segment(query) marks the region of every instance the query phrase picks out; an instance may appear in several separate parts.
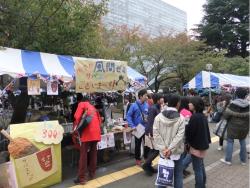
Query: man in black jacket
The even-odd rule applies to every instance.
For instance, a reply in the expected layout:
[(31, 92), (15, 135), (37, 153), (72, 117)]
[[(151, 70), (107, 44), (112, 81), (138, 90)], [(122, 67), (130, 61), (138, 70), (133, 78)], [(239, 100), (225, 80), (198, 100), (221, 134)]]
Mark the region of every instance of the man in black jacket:
[[(154, 94), (152, 97), (154, 103), (149, 109), (148, 121), (146, 126), (145, 129), (145, 145), (144, 152), (146, 152), (147, 153), (143, 156), (146, 156), (146, 160), (142, 167), (148, 176), (149, 174), (150, 176), (157, 172), (157, 170), (152, 167), (152, 161), (158, 156), (159, 152), (159, 151), (154, 149), (153, 142), (153, 126), (155, 117), (160, 113), (161, 109), (161, 99), (163, 99), (162, 95), (158, 94)], [(147, 147), (147, 142), (149, 142), (149, 144)]]
[(247, 155), (246, 148), (246, 137), (249, 132), (249, 103), (245, 98), (247, 94), (247, 90), (243, 88), (238, 88), (236, 91), (236, 96), (237, 98), (231, 102), (223, 114), (225, 119), (227, 119), (228, 122), (227, 127), (227, 141), (226, 154), (225, 159), (221, 159), (221, 163), (222, 162), (228, 165), (231, 165), (234, 140), (234, 139), (238, 139), (240, 143), (240, 157), (241, 163), (242, 165), (246, 165), (246, 159)]

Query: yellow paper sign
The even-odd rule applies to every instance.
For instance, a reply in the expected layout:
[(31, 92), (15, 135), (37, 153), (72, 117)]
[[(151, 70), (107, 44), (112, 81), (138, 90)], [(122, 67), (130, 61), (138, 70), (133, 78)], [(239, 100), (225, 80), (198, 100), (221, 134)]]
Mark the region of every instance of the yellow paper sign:
[[(49, 147), (46, 145), (40, 142), (35, 142), (34, 137), (34, 133), (37, 128), (37, 127), (41, 126), (45, 123), (43, 122), (30, 122), (32, 123), (15, 124), (11, 124), (10, 127), (10, 136), (13, 138), (21, 137), (26, 138), (30, 141), (41, 151)], [(52, 185), (60, 182), (62, 177), (61, 160), (61, 144), (53, 144), (53, 149), (52, 153), (54, 153), (55, 157), (56, 163), (53, 163), (53, 165), (56, 165), (57, 170), (56, 172), (37, 182), (31, 185), (27, 186), (24, 187), (27, 188), (32, 188), (36, 187), (37, 188), (48, 187)], [(22, 187), (24, 186), (21, 186), (22, 178), (22, 174), (24, 169), (21, 169), (16, 166), (15, 159), (11, 158), (11, 160), (15, 165), (15, 169), (18, 181), (18, 187)], [(57, 125), (58, 125), (58, 121), (50, 121), (50, 123)], [(52, 158), (53, 160), (54, 162), (54, 158)], [(37, 168), (37, 166), (34, 167)]]
[(20, 187), (25, 187), (31, 185), (44, 179), (53, 174), (58, 170), (57, 165), (55, 158), (55, 155), (53, 146), (48, 148), (47, 148), (33, 154), (17, 159), (14, 160), (18, 175), (20, 179)]
[[(63, 137), (64, 130), (62, 126), (57, 123), (56, 125), (53, 121), (44, 121), (42, 125), (37, 127), (35, 133), (34, 137), (36, 142), (42, 142), (47, 145), (50, 144), (58, 144), (62, 141)], [(54, 123), (51, 123), (52, 122)]]
[(40, 95), (40, 81), (39, 79), (31, 80), (33, 79), (28, 79), (27, 82), (28, 91), (28, 95)]
[(85, 92), (89, 93), (94, 92), (99, 92), (119, 90), (125, 90), (127, 86), (127, 63), (122, 61), (102, 60), (87, 59), (81, 58), (76, 58), (75, 70), (76, 80), (76, 92)]

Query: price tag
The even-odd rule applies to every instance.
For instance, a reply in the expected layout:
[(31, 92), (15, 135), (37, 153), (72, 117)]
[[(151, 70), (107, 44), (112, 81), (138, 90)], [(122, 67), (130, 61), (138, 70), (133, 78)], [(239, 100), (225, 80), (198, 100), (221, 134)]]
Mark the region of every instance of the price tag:
[(62, 126), (57, 123), (54, 122), (56, 121), (51, 122), (49, 121), (45, 121), (41, 126), (37, 126), (37, 128), (35, 132), (35, 141), (37, 142), (41, 142), (48, 145), (51, 144), (58, 144), (62, 141), (63, 137), (64, 130)]

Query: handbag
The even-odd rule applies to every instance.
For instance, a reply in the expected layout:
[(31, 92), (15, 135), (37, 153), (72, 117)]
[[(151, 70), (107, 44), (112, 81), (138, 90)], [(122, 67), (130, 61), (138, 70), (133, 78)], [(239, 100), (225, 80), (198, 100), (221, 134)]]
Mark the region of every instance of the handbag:
[(80, 141), (81, 135), (83, 131), (90, 123), (92, 121), (95, 110), (92, 111), (91, 115), (87, 115), (88, 111), (88, 108), (83, 114), (80, 121), (78, 125), (74, 127), (73, 132), (73, 133), (77, 134), (75, 135), (78, 142), (81, 147), (81, 139)]
[(174, 161), (169, 159), (167, 159), (160, 157), (158, 164), (158, 170), (157, 177), (155, 183), (156, 186), (173, 186), (174, 184)]
[(213, 133), (221, 138), (226, 138), (226, 133), (228, 122), (226, 119), (223, 119), (221, 120), (217, 123)]

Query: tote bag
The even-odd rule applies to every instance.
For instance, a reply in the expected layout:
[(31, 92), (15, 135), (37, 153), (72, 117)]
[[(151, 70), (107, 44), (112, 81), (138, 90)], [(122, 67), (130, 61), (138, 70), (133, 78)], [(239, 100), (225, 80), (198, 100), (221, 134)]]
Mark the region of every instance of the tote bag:
[(157, 186), (173, 186), (174, 184), (174, 161), (169, 159), (165, 159), (161, 157), (160, 158), (158, 164), (158, 171), (157, 178), (155, 184)]

